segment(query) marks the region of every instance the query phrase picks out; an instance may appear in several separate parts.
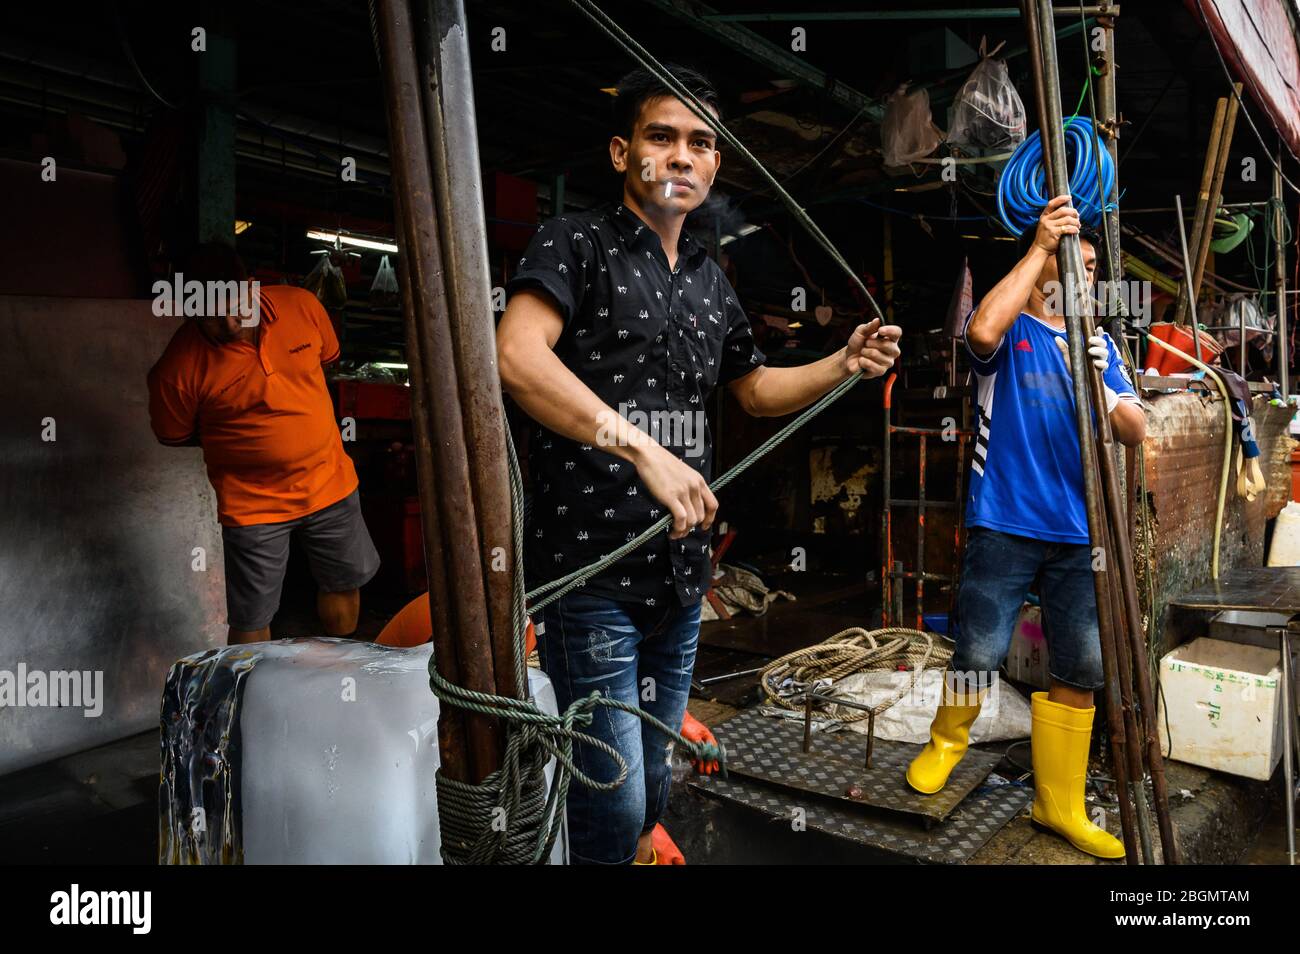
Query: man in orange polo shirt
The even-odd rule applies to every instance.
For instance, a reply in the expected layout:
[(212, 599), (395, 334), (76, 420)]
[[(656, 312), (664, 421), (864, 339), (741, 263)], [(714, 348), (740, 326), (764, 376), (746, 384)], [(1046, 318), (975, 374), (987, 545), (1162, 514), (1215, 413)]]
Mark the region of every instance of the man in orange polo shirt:
[[(269, 640), (270, 623), (278, 608), (292, 535), (303, 545), (319, 588), (317, 609), (327, 635), (352, 636), (358, 623), (360, 587), (378, 572), (379, 558), (360, 513), (357, 474), (343, 447), (322, 367), (338, 359), (340, 348), (327, 313), (312, 293), (294, 286), (265, 286), (244, 300), (256, 303), (251, 315), (241, 316), (238, 295), (232, 294), (210, 313), (187, 317), (148, 376), (152, 428), (159, 441), (170, 446), (202, 445), (209, 478), (216, 493), (225, 554), (228, 623), (230, 644)], [(199, 246), (183, 268), (184, 282), (247, 282), (245, 268), (232, 248), (218, 244)]]

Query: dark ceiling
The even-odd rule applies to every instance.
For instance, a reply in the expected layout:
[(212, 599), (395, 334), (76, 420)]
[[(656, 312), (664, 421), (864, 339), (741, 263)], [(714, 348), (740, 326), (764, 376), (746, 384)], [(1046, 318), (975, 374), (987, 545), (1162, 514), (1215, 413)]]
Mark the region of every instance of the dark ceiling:
[[(391, 235), (385, 116), (366, 3), (355, 0), (315, 0), (309, 3), (238, 0), (226, 3), (13, 4), (0, 45), (0, 147), (10, 157), (31, 158), (33, 136), (69, 111), (115, 129), (129, 158), (151, 118), (186, 101), (196, 87), (189, 35), (195, 23), (214, 24), (237, 38), (239, 206), (275, 201), (323, 224), (347, 219)], [(947, 105), (971, 67), (946, 68), (933, 52), (937, 43), (999, 44), (1035, 125), (1019, 19), (922, 18), (919, 11), (992, 6), (997, 1), (818, 0), (817, 13), (908, 10), (914, 19), (805, 19), (744, 22), (755, 45), (770, 44), (834, 81), (839, 97), (809, 82), (790, 82), (790, 70), (721, 38), (709, 13), (799, 13), (799, 5), (768, 0), (714, 0), (711, 9), (681, 0), (619, 0), (602, 7), (656, 56), (700, 68), (719, 85), (729, 126), (814, 215), (855, 264), (875, 273), (882, 251), (881, 205), (905, 213), (892, 230), (899, 281), (934, 286), (927, 310), (946, 302), (951, 263), (978, 238), (1001, 233), (996, 224), (978, 218), (989, 205), (975, 180), (955, 188), (940, 183), (933, 165), (917, 176), (886, 175), (880, 159), (879, 112), (881, 99), (905, 80), (929, 87), (936, 123), (945, 126)], [(555, 176), (564, 174), (566, 207), (584, 207), (618, 197), (618, 185), (607, 168), (609, 88), (632, 63), (564, 0), (512, 3), (469, 0), (467, 10), (483, 168), (536, 180), (544, 216)], [(1179, 0), (1131, 0), (1118, 21), (1118, 105), (1126, 123), (1121, 140), (1123, 207), (1169, 206), (1176, 190), (1192, 201), (1215, 100), (1228, 86), (1207, 38)], [(825, 260), (807, 246), (740, 157), (726, 157), (718, 196), (731, 227), (739, 219), (774, 227), (729, 249), (733, 258), (771, 258), (789, 242), (807, 268), (843, 294)], [(1082, 34), (1078, 29), (1060, 40), (1063, 97), (1068, 112), (1078, 97), (1085, 72)], [(1257, 183), (1231, 183), (1227, 199), (1264, 198), (1268, 176)], [(344, 185), (337, 174), (339, 157), (356, 157), (360, 182)], [(1260, 152), (1248, 127), (1241, 125), (1233, 155)], [(807, 52), (789, 53), (793, 27), (807, 29)]]

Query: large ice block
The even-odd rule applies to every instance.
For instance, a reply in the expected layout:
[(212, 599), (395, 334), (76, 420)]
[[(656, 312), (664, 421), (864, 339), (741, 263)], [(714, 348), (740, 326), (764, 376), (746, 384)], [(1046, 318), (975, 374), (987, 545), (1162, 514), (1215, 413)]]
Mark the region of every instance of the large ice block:
[[(427, 684), (431, 645), (397, 648), (339, 639), (305, 638), (205, 651), (179, 660), (169, 672), (162, 705), (162, 774), (160, 790), (160, 863), (441, 864), (434, 776), (440, 761), (436, 731), (439, 703)], [(545, 674), (529, 668), (529, 689), (541, 710), (556, 713), (554, 692)], [(550, 858), (560, 864), (565, 856), (563, 831)]]

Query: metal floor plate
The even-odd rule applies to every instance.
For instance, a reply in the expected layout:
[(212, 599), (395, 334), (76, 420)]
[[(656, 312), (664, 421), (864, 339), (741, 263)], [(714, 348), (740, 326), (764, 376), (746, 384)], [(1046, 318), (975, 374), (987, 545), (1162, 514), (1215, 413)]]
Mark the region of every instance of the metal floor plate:
[(921, 745), (875, 739), (871, 769), (864, 768), (866, 737), (853, 732), (813, 733), (811, 753), (802, 752), (803, 724), (800, 720), (770, 718), (752, 708), (713, 728), (713, 733), (726, 748), (728, 773), (786, 788), (832, 798), (854, 807), (863, 806), (915, 816), (908, 824), (942, 822), (985, 780), (1000, 760), (1000, 755), (970, 748), (940, 792), (927, 796), (914, 792), (905, 781), (906, 768), (921, 749)]
[(915, 819), (817, 798), (801, 798), (800, 794), (734, 776), (726, 781), (715, 776), (698, 776), (687, 784), (706, 794), (757, 812), (790, 825), (796, 809), (802, 809), (802, 821), (807, 828), (896, 855), (904, 860), (951, 864), (964, 864), (1011, 820), (1027, 808), (1033, 796), (1032, 789), (1007, 783), (976, 791), (944, 821), (926, 831)]

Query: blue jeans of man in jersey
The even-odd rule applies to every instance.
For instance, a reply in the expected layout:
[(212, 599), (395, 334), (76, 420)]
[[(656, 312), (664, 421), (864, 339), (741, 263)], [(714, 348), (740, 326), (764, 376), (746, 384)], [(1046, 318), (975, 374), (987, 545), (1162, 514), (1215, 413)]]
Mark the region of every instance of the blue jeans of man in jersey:
[(1051, 542), (973, 526), (968, 532), (957, 603), (959, 629), (950, 668), (968, 679), (993, 679), (1009, 650), (1019, 612), (1034, 580), (1039, 580), (1039, 592), (1049, 656), (1049, 675), (1053, 680), (1076, 689), (1098, 691), (1104, 686), (1090, 545)]
[[(554, 686), (560, 711), (594, 691), (639, 707), (674, 729), (679, 729), (686, 709), (698, 641), (700, 618), (699, 603), (683, 608), (671, 597), (666, 609), (622, 602), (575, 591), (542, 609), (538, 646), (541, 664)], [(628, 764), (628, 779), (613, 791), (593, 791), (575, 780), (568, 789), (567, 813), (570, 862), (577, 864), (626, 864), (634, 860), (638, 837), (654, 828), (666, 808), (671, 781), (672, 741), (631, 713), (599, 705), (590, 727), (581, 730), (614, 747)], [(600, 783), (617, 778), (617, 768), (607, 754), (581, 742), (574, 747), (574, 761), (579, 770)]]

